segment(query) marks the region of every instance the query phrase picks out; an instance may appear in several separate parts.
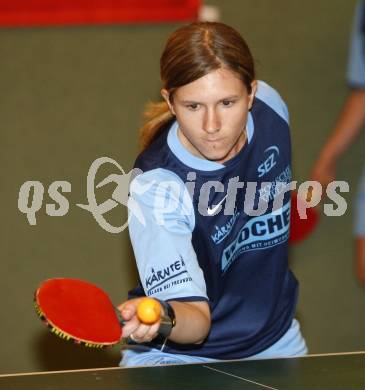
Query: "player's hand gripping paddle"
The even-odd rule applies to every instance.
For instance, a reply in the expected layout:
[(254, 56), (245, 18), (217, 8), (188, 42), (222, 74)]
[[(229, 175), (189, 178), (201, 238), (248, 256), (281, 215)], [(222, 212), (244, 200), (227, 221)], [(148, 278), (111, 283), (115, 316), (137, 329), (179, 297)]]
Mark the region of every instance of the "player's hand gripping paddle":
[[(52, 332), (64, 339), (91, 347), (100, 348), (113, 345), (119, 342), (122, 336), (122, 327), (124, 322), (119, 312), (113, 305), (109, 297), (103, 290), (91, 283), (77, 279), (63, 278), (57, 278), (44, 281), (36, 290), (34, 300), (37, 313), (46, 324), (50, 327)], [(140, 321), (147, 324), (156, 323), (160, 317), (160, 304), (152, 298), (143, 298), (139, 304), (137, 310), (137, 315)]]
[[(319, 221), (319, 213), (315, 207), (307, 207), (307, 202), (299, 196), (297, 192), (293, 191), (291, 195), (291, 206), (290, 229), (290, 236), (289, 240), (290, 244), (297, 244), (311, 235), (315, 229)], [(307, 196), (311, 196), (310, 194)]]

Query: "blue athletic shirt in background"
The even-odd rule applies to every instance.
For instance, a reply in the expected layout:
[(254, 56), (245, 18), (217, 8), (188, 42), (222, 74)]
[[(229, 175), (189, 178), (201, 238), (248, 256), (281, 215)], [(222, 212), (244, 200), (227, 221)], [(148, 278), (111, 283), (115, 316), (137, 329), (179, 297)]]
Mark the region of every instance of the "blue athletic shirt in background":
[[(246, 144), (235, 157), (223, 164), (217, 163), (194, 156), (183, 147), (177, 135), (178, 124), (174, 121), (170, 122), (155, 141), (138, 157), (134, 166), (144, 171), (131, 182), (130, 195), (139, 206), (143, 216), (143, 220), (130, 213), (129, 230), (140, 277), (140, 285), (130, 292), (129, 298), (146, 295), (165, 300), (190, 301), (208, 301), (211, 310), (212, 320), (211, 330), (204, 343), (197, 345), (176, 344), (168, 340), (164, 351), (220, 359), (237, 359), (254, 355), (268, 348), (283, 336), (292, 323), (297, 299), (298, 285), (288, 266), (288, 245), (290, 210), (290, 194), (286, 189), (291, 180), (291, 150), (287, 108), (277, 92), (264, 82), (259, 81), (257, 93), (248, 117)], [(228, 190), (233, 182), (245, 183), (234, 194)], [(163, 341), (157, 338), (147, 345), (159, 348)], [(254, 211), (260, 203), (267, 206), (265, 213)], [(254, 192), (248, 183), (258, 183)], [(282, 197), (278, 207), (272, 205)]]
[(347, 76), (348, 83), (350, 87), (355, 88), (365, 88), (365, 2), (362, 0), (357, 3), (353, 20), (352, 27), (350, 46), (348, 63)]
[[(357, 3), (353, 19), (348, 63), (347, 76), (348, 84), (350, 88), (363, 90), (365, 87), (365, 2), (362, 0)], [(365, 236), (365, 165), (364, 165), (358, 188), (355, 202), (354, 223), (354, 232), (357, 237), (361, 237)]]

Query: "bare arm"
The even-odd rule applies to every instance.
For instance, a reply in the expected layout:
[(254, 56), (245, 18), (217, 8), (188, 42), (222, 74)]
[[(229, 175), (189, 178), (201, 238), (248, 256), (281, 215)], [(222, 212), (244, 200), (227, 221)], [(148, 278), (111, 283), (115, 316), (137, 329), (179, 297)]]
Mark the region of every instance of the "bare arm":
[[(177, 343), (188, 344), (198, 344), (204, 341), (210, 330), (210, 310), (207, 302), (191, 302), (169, 301), (175, 312), (176, 318), (176, 325), (169, 336), (169, 340)], [(126, 321), (123, 331), (123, 337), (126, 338), (133, 334), (133, 339), (138, 342), (147, 342), (157, 336), (159, 327), (159, 322), (149, 326), (141, 323), (136, 316), (137, 307), (141, 298), (130, 300), (121, 304), (118, 308), (121, 312), (122, 316)]]
[(322, 185), (326, 185), (335, 179), (336, 173), (336, 164), (339, 158), (350, 146), (356, 139), (365, 123), (365, 89), (358, 89), (351, 92), (345, 103), (342, 111), (333, 131), (321, 151), (318, 159), (313, 168), (311, 176), (313, 180), (319, 181)]

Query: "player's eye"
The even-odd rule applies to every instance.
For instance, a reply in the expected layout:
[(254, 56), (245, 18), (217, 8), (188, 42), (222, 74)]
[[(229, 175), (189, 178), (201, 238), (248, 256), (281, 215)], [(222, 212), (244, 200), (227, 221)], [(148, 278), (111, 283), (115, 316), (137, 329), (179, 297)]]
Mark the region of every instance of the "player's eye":
[(232, 106), (235, 102), (236, 101), (230, 100), (223, 100), (222, 103), (223, 106), (228, 107)]
[(187, 107), (189, 109), (193, 111), (199, 110), (198, 109), (200, 105), (197, 103), (190, 103), (192, 104), (188, 104)]

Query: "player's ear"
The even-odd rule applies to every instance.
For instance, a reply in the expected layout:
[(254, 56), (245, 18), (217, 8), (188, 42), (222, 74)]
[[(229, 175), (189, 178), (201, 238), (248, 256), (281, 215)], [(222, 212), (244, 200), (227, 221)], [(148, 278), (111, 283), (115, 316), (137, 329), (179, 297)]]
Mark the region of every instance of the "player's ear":
[(170, 100), (170, 96), (169, 92), (165, 89), (162, 89), (161, 91), (161, 95), (168, 105), (170, 110), (173, 115), (176, 115), (174, 110), (173, 105)]
[(249, 95), (249, 110), (251, 109), (253, 102), (257, 89), (257, 80), (253, 80), (251, 83), (251, 93)]

